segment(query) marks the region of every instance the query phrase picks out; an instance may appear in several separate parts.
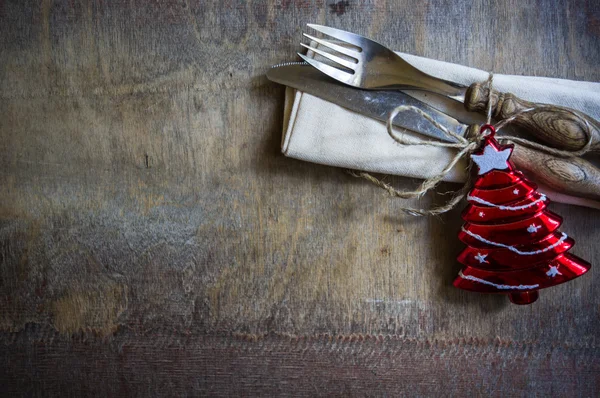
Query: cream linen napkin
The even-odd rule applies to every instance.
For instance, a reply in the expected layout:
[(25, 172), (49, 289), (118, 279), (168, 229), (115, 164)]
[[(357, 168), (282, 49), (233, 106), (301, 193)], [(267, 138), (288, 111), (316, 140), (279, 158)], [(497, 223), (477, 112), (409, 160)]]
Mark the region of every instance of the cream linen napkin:
[[(384, 123), (356, 113), (311, 95), (289, 88), (286, 91), (286, 100), (282, 144), (282, 151), (285, 156), (316, 163), (358, 170), (425, 179), (437, 174), (446, 166), (455, 153), (455, 149), (419, 146), (404, 146), (397, 143), (388, 135)], [(502, 92), (510, 92), (525, 100), (565, 106), (579, 110), (600, 121), (600, 83), (538, 77), (494, 74), (494, 88)], [(488, 73), (477, 69), (402, 53), (398, 53), (408, 62), (424, 72), (437, 77), (466, 85), (487, 80)], [(467, 113), (460, 104), (433, 94), (416, 91), (405, 91), (413, 97), (430, 104), (464, 122), (482, 122), (484, 117)], [(556, 192), (540, 185), (540, 190), (548, 194), (553, 201), (600, 208), (600, 203), (592, 200), (573, 197)], [(453, 182), (464, 182), (466, 177), (466, 164), (463, 160), (444, 179)], [(407, 131), (403, 132), (415, 138), (429, 139), (421, 135)]]

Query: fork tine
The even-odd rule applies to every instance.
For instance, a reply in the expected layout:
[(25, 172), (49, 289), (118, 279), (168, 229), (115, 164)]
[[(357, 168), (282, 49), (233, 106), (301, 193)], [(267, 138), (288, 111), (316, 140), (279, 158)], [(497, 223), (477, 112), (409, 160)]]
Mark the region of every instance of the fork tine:
[(353, 76), (351, 73), (348, 73), (319, 61), (317, 61), (302, 54), (298, 53), (298, 54), (303, 60), (322, 72), (323, 73), (339, 81), (347, 84), (352, 85), (351, 80)]
[(332, 54), (316, 48), (314, 48), (310, 46), (303, 43), (300, 43), (301, 45), (309, 50), (314, 52), (324, 57), (329, 59), (334, 62), (339, 64), (347, 68), (352, 70), (356, 67), (356, 63), (354, 62), (348, 61)]
[(325, 47), (327, 47), (333, 50), (341, 53), (350, 57), (356, 58), (359, 56), (359, 52), (350, 48), (341, 46), (326, 40), (320, 39), (305, 33), (303, 33), (303, 37), (304, 36), (313, 41)]
[(313, 24), (307, 24), (307, 26), (318, 31), (327, 35), (338, 39), (345, 42), (349, 43), (358, 47), (362, 47), (364, 43), (368, 39), (356, 34), (341, 30), (325, 26)]

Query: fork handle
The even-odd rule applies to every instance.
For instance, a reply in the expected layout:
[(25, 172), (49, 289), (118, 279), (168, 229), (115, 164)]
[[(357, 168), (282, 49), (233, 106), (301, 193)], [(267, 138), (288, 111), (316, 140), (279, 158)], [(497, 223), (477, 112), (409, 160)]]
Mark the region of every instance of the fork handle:
[[(557, 148), (568, 150), (577, 150), (582, 148), (587, 141), (586, 126), (584, 122), (572, 114), (573, 110), (565, 107), (541, 104), (525, 101), (510, 93), (502, 93), (492, 90), (492, 116), (497, 119), (505, 119), (523, 110), (540, 106), (546, 107), (526, 113), (514, 121), (514, 125), (527, 129), (533, 135), (543, 141)], [(470, 111), (476, 111), (485, 114), (490, 90), (481, 83), (474, 83), (468, 89), (465, 98), (465, 107)], [(598, 122), (583, 113), (578, 112), (581, 117), (586, 119), (590, 127), (592, 135), (592, 144), (590, 150), (594, 152), (600, 152), (600, 128)]]

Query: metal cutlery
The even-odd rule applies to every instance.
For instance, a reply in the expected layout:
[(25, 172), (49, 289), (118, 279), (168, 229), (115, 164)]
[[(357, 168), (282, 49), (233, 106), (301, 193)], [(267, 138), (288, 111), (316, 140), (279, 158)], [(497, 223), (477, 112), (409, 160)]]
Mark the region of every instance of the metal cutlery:
[[(399, 105), (412, 105), (426, 112), (437, 121), (458, 134), (465, 136), (478, 132), (479, 126), (469, 126), (400, 91), (380, 91), (358, 90), (339, 83), (306, 64), (287, 64), (271, 68), (267, 73), (267, 79), (296, 89), (323, 99), (369, 117), (383, 121), (387, 119), (390, 110)], [(534, 175), (536, 179), (554, 189), (567, 194), (580, 197), (600, 200), (600, 170), (587, 161), (579, 158), (562, 159), (516, 144), (512, 159), (519, 168)], [(452, 141), (441, 133), (419, 115), (408, 112), (402, 117), (395, 118), (394, 125), (414, 131), (430, 137), (447, 141)]]
[[(318, 97), (374, 119), (386, 122), (390, 111), (400, 105), (410, 105), (415, 106), (425, 111), (435, 120), (457, 135), (466, 136), (468, 126), (440, 111), (400, 91), (370, 91), (353, 89), (339, 83), (306, 64), (302, 65), (285, 64), (271, 68), (267, 73), (267, 78), (272, 81), (289, 86)], [(414, 113), (409, 113), (395, 119), (392, 123), (398, 127), (405, 128), (442, 141), (451, 142), (457, 142), (454, 138), (445, 135), (419, 115)]]
[[(322, 72), (341, 82), (354, 87), (371, 90), (421, 89), (443, 95), (463, 103), (467, 110), (485, 113), (490, 90), (480, 83), (475, 83), (468, 87), (431, 76), (415, 68), (391, 50), (372, 40), (356, 34), (320, 25), (308, 24), (308, 26), (326, 35), (341, 41), (343, 45), (338, 44), (306, 34), (304, 36), (333, 52), (301, 43), (307, 48), (332, 62), (334, 66), (299, 54), (302, 59)], [(582, 115), (585, 121), (573, 115), (570, 109), (558, 106), (544, 106), (544, 108), (527, 113), (515, 120), (514, 124), (527, 129), (529, 133), (555, 147), (568, 150), (578, 150), (588, 141), (586, 131), (589, 125), (593, 139), (591, 150), (600, 152), (600, 124), (589, 116)], [(492, 112), (495, 118), (507, 118), (521, 111), (539, 105), (520, 99), (512, 94), (492, 91)]]

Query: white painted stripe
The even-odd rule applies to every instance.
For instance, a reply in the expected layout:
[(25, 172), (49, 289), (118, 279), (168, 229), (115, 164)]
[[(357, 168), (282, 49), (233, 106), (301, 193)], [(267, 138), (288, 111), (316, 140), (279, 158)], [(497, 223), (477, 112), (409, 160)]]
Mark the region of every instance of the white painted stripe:
[(531, 207), (542, 201), (545, 201), (547, 198), (543, 193), (540, 198), (531, 203), (525, 205), (517, 206), (504, 206), (495, 204), (475, 196), (467, 196), (467, 200), (473, 201), (482, 204), (502, 210), (513, 211), (521, 210), (526, 208)]
[(558, 246), (563, 243), (566, 238), (567, 240), (567, 234), (563, 232), (561, 237), (558, 241), (551, 245), (543, 249), (538, 250), (530, 252), (524, 252), (517, 249), (515, 247), (499, 243), (487, 240), (479, 235), (466, 230), (463, 225), (462, 231), (480, 241), (494, 246), (508, 249), (518, 254), (523, 255), (534, 255), (543, 253), (548, 251)]
[(518, 290), (529, 290), (538, 288), (540, 284), (530, 285), (502, 285), (487, 281), (483, 279), (478, 278), (471, 275), (465, 275), (459, 270), (459, 276), (464, 279), (475, 281), (484, 284), (489, 285), (501, 290), (509, 290), (513, 289)]

